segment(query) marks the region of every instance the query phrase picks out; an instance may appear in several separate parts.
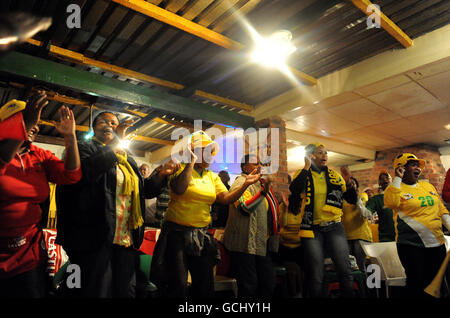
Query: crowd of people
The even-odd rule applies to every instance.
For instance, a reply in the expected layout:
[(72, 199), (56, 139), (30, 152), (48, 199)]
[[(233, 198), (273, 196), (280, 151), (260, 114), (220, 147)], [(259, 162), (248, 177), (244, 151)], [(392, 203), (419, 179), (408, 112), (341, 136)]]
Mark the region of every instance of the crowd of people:
[[(46, 281), (46, 250), (42, 248), (43, 232), (43, 211), (40, 205), (49, 195), (49, 183), (56, 183), (57, 231), (56, 243), (63, 247), (72, 264), (77, 264), (81, 270), (81, 287), (66, 291), (65, 297), (122, 298), (136, 298), (140, 249), (146, 227), (160, 228), (160, 234), (155, 247), (151, 268), (151, 280), (164, 297), (215, 297), (214, 268), (221, 260), (219, 243), (209, 229), (214, 228), (224, 229), (221, 243), (229, 256), (230, 266), (227, 275), (236, 279), (239, 297), (273, 297), (278, 283), (275, 267), (285, 267), (287, 298), (315, 298), (328, 297), (326, 259), (332, 260), (342, 298), (367, 297), (367, 288), (364, 284), (355, 290), (352, 254), (365, 283), (367, 259), (360, 242), (396, 242), (398, 254), (407, 276), (406, 296), (423, 297), (425, 288), (434, 277), (446, 255), (444, 231), (450, 228), (450, 216), (435, 187), (419, 178), (427, 162), (409, 153), (398, 154), (393, 163), (394, 179), (386, 170), (378, 171), (378, 191), (368, 188), (360, 192), (358, 182), (347, 167), (337, 171), (329, 167), (326, 145), (311, 142), (305, 149), (304, 167), (289, 178), (289, 194), (277, 197), (273, 190), (271, 176), (261, 174), (261, 163), (258, 156), (249, 154), (241, 159), (241, 173), (229, 185), (230, 177), (226, 171), (216, 173), (209, 169), (212, 158), (220, 152), (219, 146), (203, 131), (192, 132), (188, 145), (190, 160), (180, 163), (170, 161), (152, 171), (147, 163), (139, 166), (128, 151), (122, 148), (120, 143), (133, 123), (130, 119), (120, 123), (116, 113), (100, 112), (91, 123), (94, 135), (90, 140), (76, 141), (74, 113), (67, 107), (61, 106), (55, 128), (65, 141), (64, 161), (32, 143), (39, 131), (38, 124), (41, 112), (47, 103), (45, 92), (36, 90), (28, 99), (24, 110), (13, 113), (2, 124), (10, 128), (1, 130), (0, 143), (0, 297), (45, 297), (48, 293)], [(450, 179), (448, 171), (441, 197), (447, 203), (450, 199)], [(378, 231), (375, 238), (371, 227), (375, 223)]]

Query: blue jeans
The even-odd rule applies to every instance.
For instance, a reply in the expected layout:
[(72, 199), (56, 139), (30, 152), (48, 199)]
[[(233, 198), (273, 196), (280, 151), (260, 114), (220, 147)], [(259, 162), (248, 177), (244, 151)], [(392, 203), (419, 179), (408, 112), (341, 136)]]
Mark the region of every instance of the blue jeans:
[(320, 297), (327, 297), (324, 283), (324, 260), (327, 255), (331, 258), (335, 266), (340, 283), (340, 289), (343, 297), (354, 297), (353, 286), (353, 279), (349, 255), (349, 250), (346, 235), (341, 221), (330, 225), (321, 227), (313, 225), (314, 238), (302, 238), (302, 243), (305, 255), (304, 260), (306, 273), (305, 277), (308, 281), (308, 295), (315, 298)]

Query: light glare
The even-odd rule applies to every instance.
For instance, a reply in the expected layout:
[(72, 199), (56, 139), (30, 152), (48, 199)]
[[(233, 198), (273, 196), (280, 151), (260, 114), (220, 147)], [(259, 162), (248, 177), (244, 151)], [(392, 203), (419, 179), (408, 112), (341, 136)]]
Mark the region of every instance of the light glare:
[(255, 44), (255, 48), (250, 55), (251, 59), (256, 62), (261, 64), (267, 67), (282, 69), (286, 68), (286, 61), (289, 55), (296, 51), (296, 47), (290, 42), (292, 37), (291, 32), (284, 30), (282, 31), (278, 31), (268, 38), (263, 38), (260, 36), (254, 36)]

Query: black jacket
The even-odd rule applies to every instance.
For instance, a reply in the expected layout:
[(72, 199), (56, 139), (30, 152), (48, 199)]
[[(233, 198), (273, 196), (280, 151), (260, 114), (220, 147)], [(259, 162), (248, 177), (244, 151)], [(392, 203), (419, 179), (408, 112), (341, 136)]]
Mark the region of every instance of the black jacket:
[[(58, 186), (56, 192), (57, 216), (57, 234), (56, 243), (61, 245), (70, 255), (70, 251), (93, 251), (106, 244), (112, 244), (115, 232), (116, 222), (116, 168), (119, 161), (111, 148), (92, 140), (88, 142), (79, 142), (79, 149), (82, 172), (82, 178), (78, 184)], [(144, 180), (141, 176), (136, 163), (132, 157), (128, 155), (128, 161), (139, 178), (139, 184), (141, 211), (145, 212), (145, 200), (157, 196), (161, 191), (161, 181), (157, 175)], [(132, 231), (133, 247), (138, 249), (143, 241), (144, 225), (137, 229)]]

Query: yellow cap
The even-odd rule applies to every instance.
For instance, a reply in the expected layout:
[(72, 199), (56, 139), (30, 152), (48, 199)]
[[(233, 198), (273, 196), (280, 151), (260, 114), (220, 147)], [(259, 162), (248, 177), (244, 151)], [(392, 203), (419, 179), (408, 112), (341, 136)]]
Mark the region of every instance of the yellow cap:
[(425, 160), (417, 158), (414, 154), (410, 153), (404, 153), (402, 154), (397, 156), (394, 160), (394, 170), (400, 166), (404, 166), (410, 161), (418, 161), (421, 169), (424, 169), (426, 162)]
[(23, 110), (26, 106), (26, 102), (14, 99), (12, 99), (5, 104), (1, 107), (0, 108), (0, 121), (2, 121), (10, 117), (16, 113)]
[(204, 148), (212, 144), (213, 147), (212, 156), (215, 156), (219, 151), (219, 145), (214, 141), (203, 131), (197, 131), (191, 134), (190, 142), (192, 150), (196, 148)]

